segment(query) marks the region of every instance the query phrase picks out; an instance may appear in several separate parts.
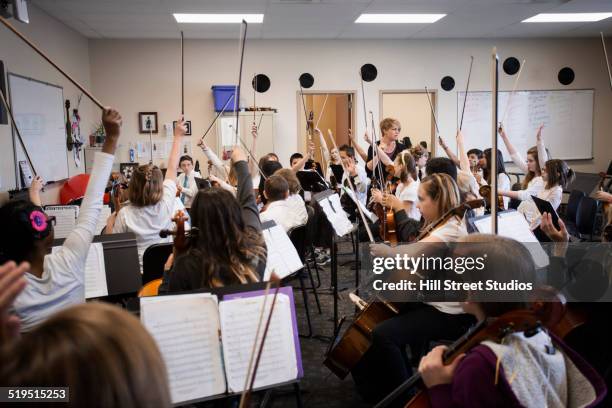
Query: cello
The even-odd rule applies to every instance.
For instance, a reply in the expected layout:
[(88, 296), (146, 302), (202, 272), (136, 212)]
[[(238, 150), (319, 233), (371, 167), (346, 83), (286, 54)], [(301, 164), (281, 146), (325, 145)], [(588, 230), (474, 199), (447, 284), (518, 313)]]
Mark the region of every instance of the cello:
[[(342, 380), (357, 364), (372, 345), (372, 332), (378, 324), (400, 314), (397, 306), (376, 296), (373, 301), (359, 305), (362, 309), (340, 339), (328, 350), (323, 364)], [(448, 211), (441, 217), (432, 223), (423, 230), (416, 240), (420, 240), (426, 237), (438, 227), (454, 216), (463, 216), (467, 210), (483, 206), (483, 199), (469, 201)]]

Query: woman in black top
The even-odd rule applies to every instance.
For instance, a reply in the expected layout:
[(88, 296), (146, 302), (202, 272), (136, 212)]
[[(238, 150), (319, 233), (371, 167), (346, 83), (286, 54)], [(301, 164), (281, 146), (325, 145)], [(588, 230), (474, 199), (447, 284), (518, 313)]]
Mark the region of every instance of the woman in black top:
[(173, 267), (164, 277), (163, 287), (170, 292), (257, 282), (263, 275), (266, 263), (266, 247), (261, 232), (261, 225), (253, 191), (252, 183), (245, 154), (239, 147), (234, 147), (231, 158), (238, 181), (236, 198), (227, 191), (220, 188), (215, 188), (199, 191), (192, 204), (192, 227), (197, 229), (190, 240), (190, 249), (175, 260)]
[[(380, 123), (381, 138), (376, 143), (378, 147), (378, 155), (381, 162), (379, 166), (377, 161), (373, 159), (373, 149), (371, 145), (368, 150), (366, 169), (367, 176), (371, 178), (375, 173), (377, 178), (384, 180), (387, 175), (386, 164), (392, 164), (398, 154), (407, 148), (403, 144), (397, 141), (401, 130), (401, 125), (396, 119), (390, 118), (385, 118)], [(365, 139), (371, 144), (371, 140)], [(378, 170), (382, 170), (382, 173)]]

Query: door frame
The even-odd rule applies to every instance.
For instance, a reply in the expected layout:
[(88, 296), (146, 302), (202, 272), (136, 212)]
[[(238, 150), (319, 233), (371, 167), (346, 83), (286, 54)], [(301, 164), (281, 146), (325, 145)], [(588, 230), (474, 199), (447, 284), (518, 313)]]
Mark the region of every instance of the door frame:
[[(328, 94), (332, 95), (337, 94), (349, 94), (351, 97), (352, 104), (350, 108), (350, 116), (349, 124), (352, 131), (355, 129), (355, 121), (356, 117), (355, 112), (357, 90), (304, 90), (303, 95), (323, 95)], [(299, 89), (296, 91), (297, 109), (296, 123), (297, 139), (297, 151), (301, 153), (305, 153), (307, 148), (307, 139), (305, 133), (303, 134), (303, 130), (301, 126), (301, 118), (304, 114), (304, 109), (302, 105), (301, 93)], [(328, 146), (331, 151), (333, 146)]]

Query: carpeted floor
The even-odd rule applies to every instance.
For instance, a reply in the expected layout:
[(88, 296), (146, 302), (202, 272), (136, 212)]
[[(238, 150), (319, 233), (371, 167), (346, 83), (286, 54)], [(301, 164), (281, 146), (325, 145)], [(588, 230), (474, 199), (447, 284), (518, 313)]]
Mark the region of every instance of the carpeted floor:
[[(302, 401), (305, 408), (318, 407), (332, 408), (337, 407), (365, 407), (370, 406), (362, 401), (356, 391), (350, 375), (341, 380), (322, 364), (330, 341), (321, 341), (317, 336), (331, 337), (333, 333), (333, 297), (329, 289), (331, 280), (330, 264), (320, 268), (321, 286), (318, 290), (322, 313), (318, 313), (313, 293), (308, 291), (308, 298), (313, 331), (313, 338), (301, 338), (301, 348), (304, 373), (304, 377), (300, 383), (302, 394)], [(351, 248), (350, 242), (344, 242), (339, 245), (339, 256), (338, 285), (340, 289), (339, 316), (347, 316), (347, 320), (353, 317), (355, 308), (348, 298), (349, 291), (355, 288), (355, 270), (350, 268), (354, 265), (354, 254), (350, 254)], [(306, 315), (301, 291), (297, 289), (294, 292), (298, 322), (299, 333), (307, 333)], [(276, 395), (271, 402), (271, 406), (278, 407), (297, 407), (294, 394)], [(295, 281), (294, 288), (299, 287), (299, 282)], [(347, 328), (348, 320), (342, 328)], [(343, 266), (346, 261), (350, 263)]]

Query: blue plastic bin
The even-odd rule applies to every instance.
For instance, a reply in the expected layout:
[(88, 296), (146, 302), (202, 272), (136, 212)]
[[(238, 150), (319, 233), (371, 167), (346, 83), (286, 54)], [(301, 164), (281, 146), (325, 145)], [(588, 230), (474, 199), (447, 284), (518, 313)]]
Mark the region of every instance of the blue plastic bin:
[[(228, 99), (232, 98), (225, 109), (225, 112), (235, 112), (234, 107), (236, 103), (234, 97), (237, 87), (233, 85), (217, 85), (212, 87), (215, 108), (215, 112), (219, 112), (223, 110), (224, 105), (227, 103)], [(236, 108), (239, 110), (239, 103)]]

